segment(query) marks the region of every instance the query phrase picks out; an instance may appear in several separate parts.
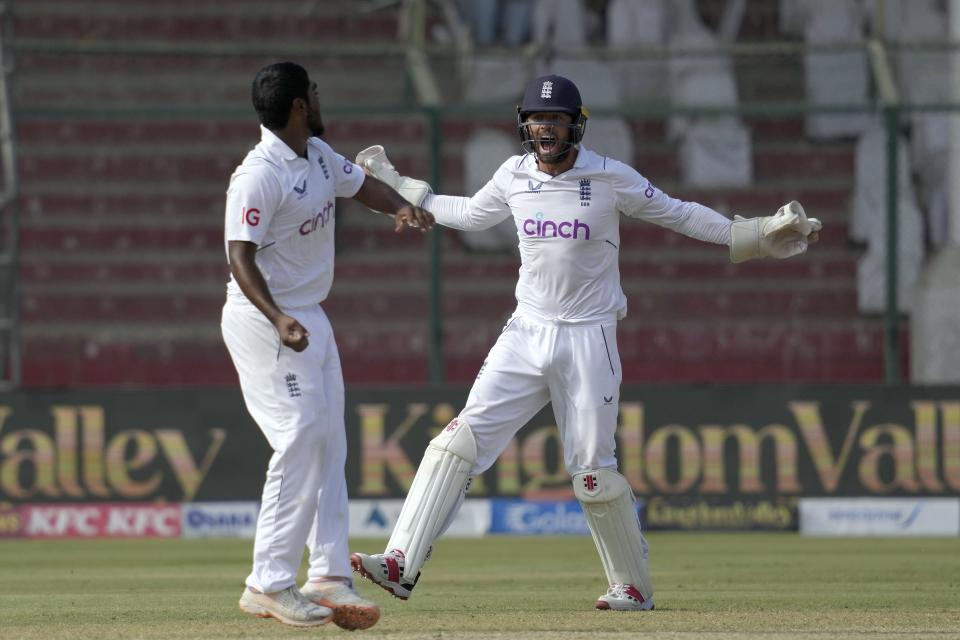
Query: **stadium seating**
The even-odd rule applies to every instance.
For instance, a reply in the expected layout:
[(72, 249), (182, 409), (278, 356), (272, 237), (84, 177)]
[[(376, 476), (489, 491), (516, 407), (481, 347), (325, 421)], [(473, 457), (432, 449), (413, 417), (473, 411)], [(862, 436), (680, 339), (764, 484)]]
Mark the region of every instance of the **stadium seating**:
[[(20, 186), (22, 315), (24, 385), (35, 388), (113, 385), (231, 385), (237, 380), (218, 332), (226, 273), (222, 236), (223, 196), (229, 174), (258, 136), (247, 90), (255, 69), (277, 58), (263, 53), (271, 48), (302, 61), (320, 81), (330, 143), (347, 156), (374, 142), (385, 144), (400, 171), (429, 177), (429, 121), (411, 109), (402, 56), (325, 50), (335, 44), (396, 42), (397, 18), (392, 9), (363, 14), (348, 0), (309, 3), (196, 0), (188, 5), (170, 0), (69, 3), (53, 0), (15, 3), (12, 22), (18, 42), (14, 82)], [(640, 222), (623, 221), (622, 274), (631, 312), (620, 328), (620, 350), (627, 382), (877, 381), (882, 379), (882, 324), (859, 315), (856, 306), (856, 265), (860, 252), (846, 245), (845, 228), (853, 178), (853, 143), (804, 141), (802, 116), (745, 120), (753, 138), (754, 187), (689, 190), (680, 185), (677, 150), (667, 142), (662, 120), (630, 120), (636, 150), (631, 162), (671, 195), (697, 200), (729, 214), (763, 215), (796, 198), (828, 225), (820, 245), (805, 258), (775, 263), (730, 265), (724, 248), (703, 245)], [(338, 264), (334, 291), (326, 306), (333, 322), (348, 384), (426, 383), (429, 336), (429, 253), (423, 235), (393, 233), (391, 223), (348, 201), (338, 207)], [(471, 381), (512, 307), (518, 261), (511, 255), (471, 255), (452, 232), (442, 239), (445, 366), (449, 382)], [(454, 116), (444, 120), (441, 192), (460, 193), (463, 186), (463, 148), (478, 127), (493, 127), (515, 136), (509, 108), (502, 115)], [(739, 76), (742, 100), (755, 96), (756, 86), (794, 100), (802, 89), (802, 68), (795, 65), (795, 79)], [(775, 13), (758, 20), (748, 15), (743, 31), (756, 40), (776, 25)], [(228, 48), (249, 42), (251, 53), (210, 51), (210, 42)], [(157, 42), (181, 47), (177, 54), (150, 53)], [(112, 54), (106, 45), (119, 39), (134, 48)]]

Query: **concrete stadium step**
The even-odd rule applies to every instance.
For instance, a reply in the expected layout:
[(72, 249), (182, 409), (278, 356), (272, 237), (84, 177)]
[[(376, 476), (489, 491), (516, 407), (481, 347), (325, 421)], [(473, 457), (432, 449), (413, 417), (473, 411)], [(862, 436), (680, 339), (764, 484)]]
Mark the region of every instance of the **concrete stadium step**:
[[(837, 181), (822, 179), (813, 183), (802, 180), (796, 180), (759, 183), (745, 188), (694, 188), (671, 182), (665, 182), (655, 185), (671, 196), (678, 199), (698, 202), (728, 215), (737, 214), (749, 217), (774, 214), (778, 208), (792, 200), (797, 200), (803, 204), (808, 215), (818, 218), (823, 211), (832, 217), (837, 216), (845, 219), (834, 221), (846, 225), (845, 208), (852, 194), (852, 182), (842, 179)], [(454, 174), (444, 178), (440, 193), (463, 194), (462, 177)], [(630, 226), (629, 222), (621, 225), (621, 230)]]
[[(180, 150), (173, 152), (143, 148), (133, 153), (120, 151), (110, 153), (92, 154), (76, 148), (75, 153), (63, 150), (59, 153), (40, 153), (36, 150), (18, 153), (20, 178), (23, 185), (30, 187), (30, 192), (43, 191), (46, 184), (52, 182), (58, 185), (73, 181), (109, 182), (115, 185), (127, 184), (134, 188), (141, 184), (173, 183), (177, 185), (218, 186), (225, 192), (229, 177), (248, 151), (257, 141), (253, 140), (246, 144), (235, 144), (218, 149)], [(397, 165), (399, 169), (412, 175), (424, 175), (429, 171), (426, 157), (418, 162), (406, 162)], [(360, 146), (353, 145), (359, 152)]]
[(136, 0), (114, 1), (73, 2), (46, 0), (13, 3), (14, 30), (19, 38), (108, 40), (219, 41), (263, 40), (278, 39), (312, 41), (322, 35), (325, 40), (389, 40), (397, 37), (397, 11), (362, 12), (357, 10), (356, 3), (339, 0), (305, 3), (301, 1), (275, 0), (269, 3), (241, 0), (227, 3), (210, 0), (193, 0), (189, 3)]
[[(28, 387), (50, 386), (209, 385), (237, 385), (236, 374), (219, 334), (219, 313), (216, 320), (201, 327), (186, 327), (181, 331), (174, 331), (165, 323), (139, 329), (141, 333), (155, 331), (157, 335), (130, 336), (130, 327), (94, 324), (85, 335), (82, 326), (52, 327), (48, 331), (31, 325), (24, 333), (24, 385)], [(399, 325), (386, 332), (381, 326), (368, 330), (357, 324), (349, 325), (349, 338), (334, 326), (348, 383), (424, 382), (426, 377), (426, 330), (423, 321), (413, 326)]]
[(223, 230), (214, 226), (182, 229), (175, 228), (155, 229), (136, 227), (123, 228), (111, 227), (101, 229), (69, 228), (60, 229), (58, 233), (50, 233), (45, 229), (25, 226), (21, 230), (20, 240), (23, 247), (30, 250), (47, 250), (54, 249), (71, 252), (105, 251), (109, 250), (134, 251), (150, 249), (223, 249)]
[[(229, 67), (236, 64), (236, 56), (216, 65), (206, 74), (188, 70), (167, 72), (154, 68), (153, 56), (141, 56), (143, 61), (139, 68), (128, 71), (105, 71), (95, 74), (96, 82), (85, 74), (63, 73), (34, 73), (18, 80), (12, 91), (17, 103), (18, 113), (60, 113), (69, 108), (88, 111), (130, 112), (145, 111), (149, 113), (182, 111), (197, 112), (220, 110), (232, 117), (249, 112), (250, 84), (254, 72), (271, 60), (252, 56), (240, 70), (230, 72)], [(384, 61), (382, 55), (377, 54), (361, 60), (354, 56), (343, 56), (343, 61), (332, 63), (329, 57), (315, 59), (302, 55), (298, 59), (323, 85), (323, 103), (329, 106), (370, 105), (383, 105), (387, 95), (390, 104), (401, 106), (405, 104), (408, 96), (405, 64), (400, 57)], [(358, 81), (357, 77), (373, 77), (375, 72), (384, 74), (381, 81), (367, 83)], [(24, 71), (28, 70), (30, 58), (23, 54), (20, 59), (26, 58)]]
[[(224, 282), (218, 282), (192, 287), (180, 282), (155, 282), (148, 288), (144, 283), (131, 283), (124, 288), (115, 282), (108, 286), (94, 280), (85, 287), (57, 285), (49, 286), (39, 283), (24, 287), (21, 304), (21, 322), (33, 324), (70, 319), (77, 322), (154, 323), (217, 322), (223, 303)], [(820, 283), (795, 282), (788, 288), (779, 283), (742, 283), (743, 289), (726, 288), (718, 290), (707, 281), (671, 285), (661, 291), (646, 283), (629, 284), (626, 288), (631, 314), (660, 318), (712, 317), (781, 319), (822, 318), (852, 318), (857, 316), (857, 292), (845, 286), (825, 290)], [(341, 288), (323, 305), (330, 316), (348, 321), (359, 318), (427, 319), (430, 305), (425, 282), (406, 283), (394, 281), (389, 292), (376, 288), (369, 292), (359, 288), (359, 282)], [(479, 283), (475, 289), (448, 286), (441, 302), (444, 317), (500, 322), (517, 307), (510, 286), (503, 287), (490, 283)]]
[[(854, 166), (853, 149), (848, 145), (836, 145), (820, 149), (801, 144), (790, 147), (781, 146), (769, 149), (758, 145), (753, 150), (754, 180), (758, 182), (769, 180), (800, 177), (811, 182), (822, 179), (853, 178)], [(681, 165), (677, 150), (674, 146), (663, 144), (660, 149), (642, 144), (637, 150), (633, 159), (622, 159), (657, 184), (664, 181), (679, 182), (681, 178)], [(453, 176), (464, 174), (464, 157), (461, 149), (446, 144), (443, 159), (443, 174)], [(395, 155), (406, 163), (412, 164), (409, 159), (390, 151), (391, 161)], [(590, 146), (588, 138), (583, 144)]]
[[(135, 182), (149, 179), (221, 183), (257, 139), (257, 131), (248, 121), (244, 122), (124, 122), (113, 131), (103, 122), (62, 123), (51, 127), (48, 121), (25, 122), (20, 129), (25, 146), (20, 153), (22, 178), (28, 185), (51, 179), (106, 179)], [(801, 143), (758, 144), (754, 151), (757, 180), (761, 184), (787, 179), (801, 185), (826, 181), (830, 184), (852, 184), (853, 158), (851, 147), (845, 144), (816, 145)], [(385, 141), (390, 150), (391, 158), (401, 172), (422, 177), (430, 173), (423, 137), (424, 124), (415, 116), (397, 121), (387, 119), (347, 121), (332, 125), (328, 140), (347, 155), (369, 144)], [(675, 149), (665, 144), (641, 147), (634, 162), (640, 171), (665, 188), (679, 181), (678, 160)], [(458, 145), (447, 143), (444, 158), (443, 176), (445, 186), (463, 179), (463, 159)]]
[[(763, 321), (707, 320), (657, 325), (623, 322), (618, 333), (625, 378), (637, 383), (713, 383), (822, 381), (879, 382), (883, 377), (883, 330), (880, 322), (861, 319), (843, 322), (812, 321), (788, 327), (771, 326)], [(236, 376), (215, 326), (200, 338), (174, 337), (161, 341), (90, 340), (80, 335), (66, 338), (28, 333), (25, 337), (25, 382), (28, 386), (167, 385), (189, 384), (236, 385)], [(426, 382), (426, 334), (425, 325), (388, 327), (333, 323), (348, 384), (393, 382), (420, 383)], [(469, 383), (473, 378), (501, 328), (474, 331), (470, 323), (447, 322), (445, 366), (450, 383)], [(905, 325), (900, 330), (901, 343), (907, 345), (909, 335)]]
[(33, 285), (52, 283), (62, 285), (96, 283), (105, 292), (134, 282), (147, 288), (151, 285), (192, 282), (227, 282), (228, 268), (222, 255), (218, 261), (200, 261), (195, 258), (179, 263), (166, 260), (162, 263), (147, 263), (133, 259), (124, 262), (106, 263), (101, 261), (57, 263), (51, 260), (41, 260), (31, 259), (20, 267), (20, 281), (24, 292), (34, 291)]
[[(36, 284), (100, 283), (106, 292), (114, 283), (121, 287), (134, 283), (148, 284), (181, 282), (220, 283), (227, 281), (227, 265), (222, 251), (145, 251), (76, 253), (28, 248), (24, 250), (19, 279), (26, 288)], [(758, 281), (799, 282), (819, 279), (851, 283), (856, 273), (857, 258), (845, 249), (830, 249), (819, 246), (802, 258), (779, 261), (770, 260), (731, 264), (725, 252), (709, 247), (699, 252), (677, 253), (671, 250), (623, 251), (620, 262), (620, 272), (623, 281), (661, 279), (680, 281), (711, 282), (713, 286), (723, 287), (726, 282)], [(398, 281), (428, 281), (430, 266), (428, 256), (419, 247), (371, 252), (343, 246), (337, 255), (333, 294), (358, 282), (378, 283), (386, 292)], [(519, 267), (519, 260), (510, 255), (476, 255), (457, 250), (445, 252), (442, 259), (444, 287), (459, 289), (463, 282), (483, 282), (508, 283), (511, 295)]]
[(174, 191), (158, 194), (145, 194), (134, 190), (124, 194), (98, 193), (78, 193), (74, 190), (60, 190), (54, 193), (39, 193), (34, 189), (27, 193), (21, 193), (18, 201), (19, 211), (25, 225), (38, 227), (68, 224), (82, 226), (82, 221), (103, 225), (124, 225), (135, 219), (137, 226), (161, 226), (175, 223), (184, 226), (196, 225), (198, 221), (210, 225), (214, 219), (199, 214), (216, 212), (222, 217), (225, 198), (226, 182), (222, 182), (219, 192), (193, 193)]
[[(151, 348), (119, 344), (76, 352), (60, 344), (34, 345), (27, 341), (22, 382), (26, 388), (165, 386), (171, 387), (190, 386), (238, 386), (237, 375), (224, 346), (220, 344), (194, 344), (184, 341), (169, 349)], [(412, 357), (407, 356), (373, 355), (369, 351), (350, 357), (342, 353), (342, 368), (347, 385), (378, 384), (424, 384), (427, 380), (427, 362), (425, 356)], [(377, 377), (370, 377), (375, 370)]]
[[(75, 228), (61, 228), (58, 233), (51, 233), (45, 228), (35, 228), (25, 225), (20, 232), (21, 245), (30, 249), (78, 252), (109, 250), (132, 251), (167, 248), (221, 251), (223, 244), (223, 225), (189, 228), (145, 228), (141, 227)], [(354, 249), (374, 250), (407, 247), (425, 247), (425, 235), (412, 232), (396, 233), (389, 221), (385, 220), (382, 228), (352, 228), (346, 225), (337, 231), (337, 241)], [(634, 251), (642, 251), (645, 247), (656, 248), (695, 249), (702, 248), (702, 242), (650, 224), (622, 225), (620, 232), (622, 246)], [(819, 246), (832, 247), (846, 246), (845, 234), (822, 234)], [(717, 246), (717, 252), (724, 252), (723, 247)]]
[[(878, 320), (865, 319), (825, 320), (814, 319), (795, 324), (772, 324), (756, 319), (703, 319), (651, 324), (630, 316), (618, 327), (618, 344), (625, 380), (646, 383), (701, 383), (812, 382), (826, 380), (849, 382), (881, 382), (884, 375), (883, 324)], [(451, 379), (467, 382), (474, 378), (487, 349), (496, 339), (497, 329), (446, 340), (446, 370)], [(901, 370), (908, 371), (909, 331), (905, 321), (898, 332), (902, 347)]]
[[(161, 117), (97, 118), (93, 117), (47, 118), (26, 115), (17, 119), (17, 139), (23, 154), (34, 155), (37, 150), (61, 149), (77, 145), (88, 151), (101, 148), (115, 152), (126, 149), (160, 149), (169, 152), (183, 151), (198, 147), (209, 148), (218, 145), (257, 144), (260, 134), (252, 109), (250, 115), (223, 117)], [(379, 140), (390, 139), (392, 144), (422, 144), (426, 134), (426, 124), (419, 115), (381, 115), (373, 114), (351, 117), (338, 113), (327, 117), (325, 139), (335, 148), (341, 143), (360, 144), (366, 142), (375, 145)]]
[[(772, 114), (766, 117), (750, 116), (741, 119), (752, 130), (755, 143), (766, 144), (777, 144), (781, 143), (794, 144), (801, 142), (815, 148), (853, 146), (851, 141), (813, 143), (805, 141), (804, 117), (793, 114)], [(448, 140), (465, 141), (476, 128), (491, 128), (496, 129), (512, 137), (517, 135), (515, 119), (506, 113), (501, 115), (492, 110), (465, 117), (452, 115), (444, 119), (442, 123), (443, 137)], [(626, 121), (635, 139), (641, 147), (653, 143), (666, 143), (666, 121), (659, 118), (631, 118)], [(589, 135), (589, 123), (586, 134)]]

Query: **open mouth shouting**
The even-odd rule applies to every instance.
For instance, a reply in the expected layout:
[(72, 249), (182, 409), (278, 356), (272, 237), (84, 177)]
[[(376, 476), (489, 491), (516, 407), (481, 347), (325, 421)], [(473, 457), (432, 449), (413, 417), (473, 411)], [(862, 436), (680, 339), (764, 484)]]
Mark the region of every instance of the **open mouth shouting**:
[(557, 137), (552, 134), (544, 134), (538, 137), (537, 141), (540, 153), (547, 156), (554, 155), (560, 151), (561, 146)]

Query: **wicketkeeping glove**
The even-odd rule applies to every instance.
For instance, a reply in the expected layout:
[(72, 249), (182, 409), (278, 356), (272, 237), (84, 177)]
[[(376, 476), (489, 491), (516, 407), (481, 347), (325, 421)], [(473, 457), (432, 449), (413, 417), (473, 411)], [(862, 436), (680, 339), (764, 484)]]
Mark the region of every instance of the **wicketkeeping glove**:
[(371, 175), (385, 183), (395, 190), (409, 202), (416, 206), (421, 206), (427, 194), (432, 192), (430, 185), (423, 181), (399, 175), (395, 168), (387, 157), (383, 146), (375, 145), (363, 150), (356, 156), (356, 163), (365, 169)]
[(808, 218), (799, 202), (793, 201), (780, 208), (774, 216), (745, 219), (735, 215), (731, 228), (730, 255), (733, 264), (760, 257), (786, 258), (803, 253), (807, 250), (809, 236), (822, 228), (821, 222), (815, 218)]

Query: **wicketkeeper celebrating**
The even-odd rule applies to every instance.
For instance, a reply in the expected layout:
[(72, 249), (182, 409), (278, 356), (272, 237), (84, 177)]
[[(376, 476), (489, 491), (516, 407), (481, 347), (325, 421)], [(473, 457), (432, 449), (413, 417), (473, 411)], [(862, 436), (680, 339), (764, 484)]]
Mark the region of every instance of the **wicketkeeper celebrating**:
[(488, 469), (521, 427), (551, 401), (564, 447), (565, 465), (595, 541), (610, 587), (596, 602), (597, 609), (641, 611), (654, 609), (653, 588), (648, 572), (648, 546), (640, 528), (631, 486), (617, 470), (615, 438), (622, 373), (616, 340), (616, 322), (626, 316), (627, 302), (621, 287), (618, 267), (620, 215), (642, 219), (703, 241), (729, 246), (733, 263), (760, 257), (785, 258), (805, 252), (809, 243), (816, 242), (821, 222), (807, 217), (798, 202), (787, 203), (774, 216), (732, 221), (706, 206), (669, 197), (631, 167), (582, 146), (588, 115), (576, 86), (567, 78), (551, 75), (534, 79), (526, 89), (517, 119), (524, 155), (510, 157), (473, 198), (433, 195), (426, 183), (398, 175), (379, 146), (362, 151), (357, 160), (365, 169), (435, 215), (437, 223), (460, 230), (485, 230), (512, 215), (516, 225), (522, 266), (516, 289), (517, 307), (485, 361), (461, 413), (428, 445), (384, 554), (352, 554), (352, 568), (401, 599), (408, 599), (435, 539), (447, 528), (463, 501), (469, 478)]

